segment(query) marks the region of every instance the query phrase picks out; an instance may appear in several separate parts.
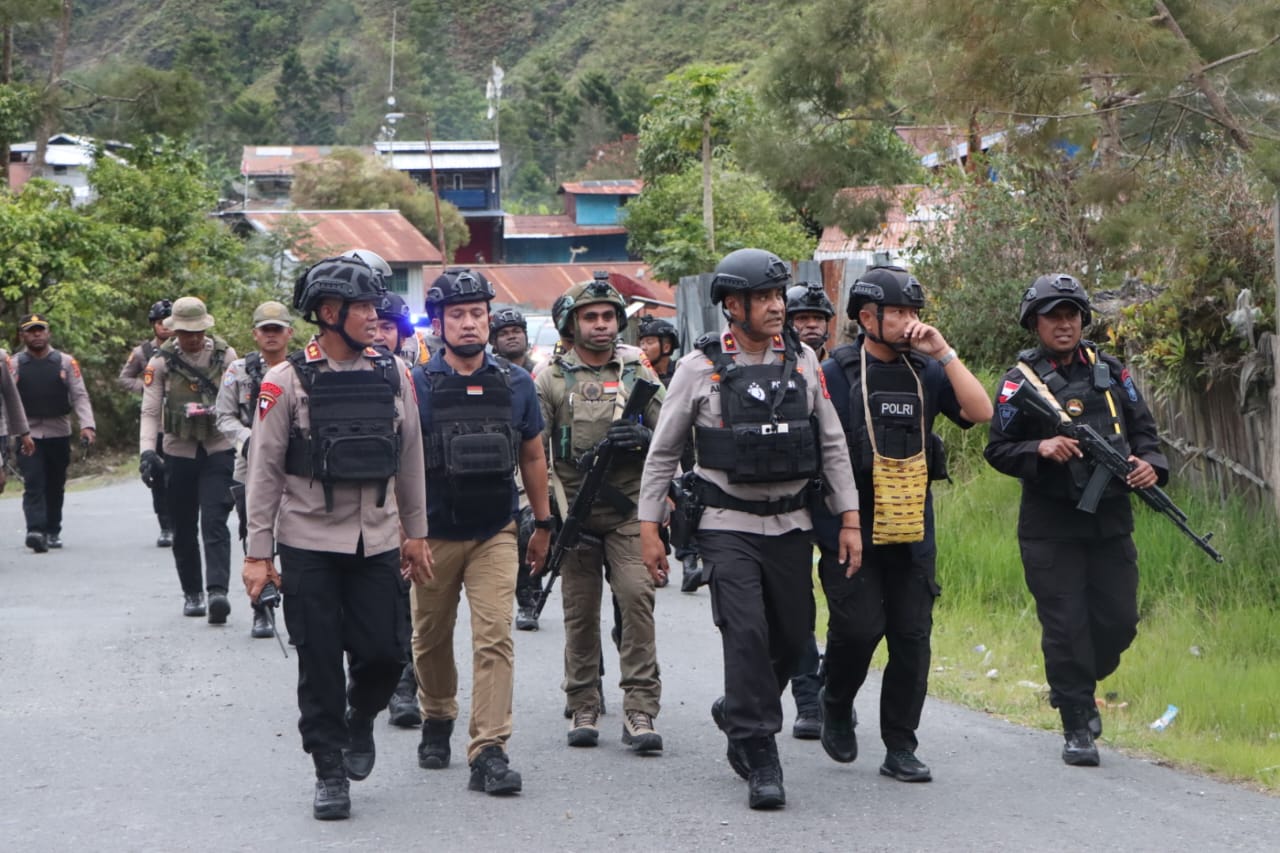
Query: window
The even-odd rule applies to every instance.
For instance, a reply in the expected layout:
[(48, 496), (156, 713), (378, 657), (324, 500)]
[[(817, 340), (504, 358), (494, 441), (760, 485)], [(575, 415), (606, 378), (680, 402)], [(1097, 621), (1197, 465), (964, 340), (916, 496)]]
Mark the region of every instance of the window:
[(408, 292), (408, 271), (404, 268), (393, 268), (391, 279), (389, 283), (389, 289), (393, 292), (400, 295), (406, 295)]

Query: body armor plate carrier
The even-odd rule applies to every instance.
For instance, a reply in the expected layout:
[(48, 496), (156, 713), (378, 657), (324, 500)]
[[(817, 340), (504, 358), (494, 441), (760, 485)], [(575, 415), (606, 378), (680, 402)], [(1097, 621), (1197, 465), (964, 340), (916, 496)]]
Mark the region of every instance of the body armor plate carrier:
[(335, 483), (377, 483), (379, 487), (377, 506), (384, 506), (387, 484), (399, 468), (400, 438), (395, 426), (396, 408), (395, 401), (400, 389), (400, 377), (392, 357), (382, 356), (372, 359), (375, 370), (335, 371), (321, 372), (305, 362), (305, 351), (298, 351), (288, 357), (307, 393), (310, 419), (309, 436), (296, 429), (290, 437), (285, 466), (287, 474), (320, 480), (325, 490), (326, 511), (332, 511), (332, 490)]
[(24, 351), (16, 355), (18, 366), (18, 386), (23, 402), (23, 406), (28, 418), (43, 418), (64, 416), (72, 411), (68, 385), (63, 368), (63, 355), (57, 351), (52, 351), (45, 358), (35, 358), (28, 352)]

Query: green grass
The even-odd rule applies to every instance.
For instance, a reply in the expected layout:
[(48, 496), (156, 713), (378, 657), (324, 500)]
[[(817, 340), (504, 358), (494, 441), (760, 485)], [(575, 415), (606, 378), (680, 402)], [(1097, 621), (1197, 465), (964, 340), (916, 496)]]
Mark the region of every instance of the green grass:
[[(1103, 709), (1106, 745), (1280, 794), (1280, 639), (1275, 612), (1280, 593), (1280, 537), (1269, 514), (1174, 492), (1196, 532), (1215, 531), (1214, 544), (1227, 558), (1216, 565), (1168, 522), (1135, 501), (1136, 531), (1141, 576), (1139, 633), (1116, 674), (1098, 686), (1098, 697), (1109, 697), (1111, 707)], [(935, 612), (930, 694), (1027, 725), (1058, 731), (1058, 716), (1048, 703), (1034, 604), (1023, 580), (1016, 538), (1019, 483), (973, 462), (971, 448), (949, 443), (966, 477), (935, 489), (939, 548), (938, 579), (943, 591)], [(1169, 729), (1156, 733), (1148, 727), (1172, 703), (1181, 711)], [(825, 635), (825, 602), (819, 594), (819, 638)], [(883, 644), (875, 663), (883, 665)]]

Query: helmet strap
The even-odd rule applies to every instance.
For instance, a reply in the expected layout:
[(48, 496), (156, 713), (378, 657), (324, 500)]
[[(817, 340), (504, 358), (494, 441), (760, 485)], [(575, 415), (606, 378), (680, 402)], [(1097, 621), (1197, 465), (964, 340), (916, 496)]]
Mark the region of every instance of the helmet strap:
[(354, 340), (344, 328), (349, 315), (350, 302), (344, 301), (340, 309), (337, 323), (332, 325), (325, 323), (320, 317), (318, 311), (315, 316), (316, 325), (322, 329), (334, 332), (355, 352), (362, 352), (367, 345)]

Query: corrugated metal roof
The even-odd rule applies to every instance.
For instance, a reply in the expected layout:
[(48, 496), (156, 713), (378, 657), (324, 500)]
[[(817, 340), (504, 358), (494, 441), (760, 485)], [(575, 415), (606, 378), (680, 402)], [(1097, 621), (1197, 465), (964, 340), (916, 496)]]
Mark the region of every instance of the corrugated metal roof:
[(862, 201), (884, 198), (891, 202), (878, 231), (856, 235), (848, 235), (836, 226), (828, 226), (824, 230), (815, 253), (815, 260), (826, 260), (870, 251), (885, 250), (901, 251), (908, 248), (911, 242), (924, 231), (936, 226), (947, 227), (955, 199), (947, 194), (923, 185), (899, 185), (890, 187), (870, 186), (841, 189), (840, 194)]
[(648, 266), (638, 263), (583, 264), (474, 265), (470, 268), (481, 271), (494, 284), (497, 302), (529, 306), (532, 310), (549, 311), (553, 302), (573, 284), (591, 280), (596, 269), (610, 272), (610, 281), (625, 296), (672, 302), (674, 296), (666, 284), (648, 280)]
[(299, 219), (310, 226), (310, 237), (318, 249), (336, 254), (356, 247), (372, 250), (394, 265), (417, 264), (439, 264), (442, 259), (440, 251), (397, 210), (373, 210), (366, 211), (247, 211), (243, 217), (260, 230), (273, 230), (291, 219)]
[(519, 215), (509, 214), (504, 217), (504, 239), (572, 237), (594, 235), (625, 234), (627, 229), (619, 225), (599, 226), (590, 226), (578, 225), (569, 215)]
[[(324, 159), (343, 146), (327, 146), (244, 146), (242, 152), (241, 173), (252, 176), (291, 175), (298, 164), (316, 162)], [(375, 153), (370, 146), (350, 146), (368, 157)]]
[[(496, 152), (500, 150), (500, 142), (493, 140), (444, 140), (434, 139), (430, 147), (438, 154), (445, 152), (462, 152), (491, 151)], [(380, 141), (374, 143), (375, 147), (380, 153), (393, 152), (426, 152), (427, 146), (425, 140), (398, 140), (390, 142)]]
[(593, 180), (578, 182), (568, 182), (561, 185), (557, 192), (561, 194), (586, 195), (638, 195), (643, 189), (643, 181), (639, 179), (620, 179), (616, 180)]

